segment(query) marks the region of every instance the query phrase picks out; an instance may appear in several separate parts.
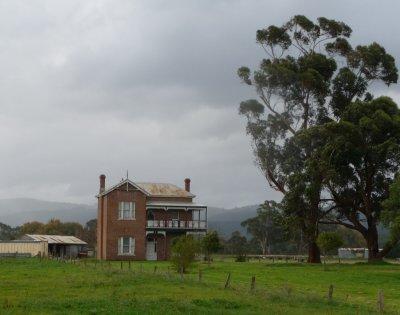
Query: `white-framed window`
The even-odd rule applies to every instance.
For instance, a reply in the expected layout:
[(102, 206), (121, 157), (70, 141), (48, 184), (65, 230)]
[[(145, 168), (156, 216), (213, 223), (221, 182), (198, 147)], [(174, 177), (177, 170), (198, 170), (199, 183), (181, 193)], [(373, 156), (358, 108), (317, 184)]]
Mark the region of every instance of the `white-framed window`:
[(133, 202), (119, 202), (119, 218), (120, 220), (124, 220), (135, 219), (135, 203)]
[(135, 239), (131, 237), (127, 236), (123, 236), (125, 237), (120, 237), (118, 240), (118, 255), (134, 255), (135, 253)]
[(192, 220), (195, 221), (205, 221), (206, 219), (206, 211), (203, 209), (193, 209), (192, 212)]

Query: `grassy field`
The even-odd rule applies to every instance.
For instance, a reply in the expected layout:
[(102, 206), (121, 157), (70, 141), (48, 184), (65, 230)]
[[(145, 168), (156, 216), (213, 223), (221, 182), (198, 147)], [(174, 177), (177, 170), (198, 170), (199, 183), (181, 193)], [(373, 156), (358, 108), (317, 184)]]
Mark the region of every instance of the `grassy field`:
[[(385, 314), (400, 314), (400, 265), (390, 264), (369, 265), (365, 264), (331, 264), (326, 266), (316, 265), (255, 262), (237, 263), (230, 261), (216, 261), (210, 266), (198, 262), (183, 279), (171, 270), (169, 262), (136, 262), (131, 264), (131, 270), (126, 262), (121, 266), (119, 262), (96, 264), (92, 261), (76, 264), (34, 259), (10, 259), (0, 261), (0, 314), (161, 314), (202, 314), (206, 313), (223, 314), (372, 314), (377, 312), (377, 295), (379, 290), (383, 290)], [(327, 297), (328, 287), (334, 284), (333, 301), (328, 301)], [(250, 293), (250, 280), (253, 275), (256, 279), (255, 291)], [(231, 282), (228, 288), (224, 289), (227, 273), (231, 273)], [(202, 269), (202, 283), (198, 281), (198, 269)]]

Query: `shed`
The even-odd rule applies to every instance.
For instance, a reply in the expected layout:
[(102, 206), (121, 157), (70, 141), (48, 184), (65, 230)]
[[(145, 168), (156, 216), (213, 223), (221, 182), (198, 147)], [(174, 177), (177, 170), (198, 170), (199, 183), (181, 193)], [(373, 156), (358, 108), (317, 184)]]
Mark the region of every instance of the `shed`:
[(82, 253), (86, 251), (87, 243), (74, 236), (48, 235), (29, 234), (25, 234), (21, 239), (27, 241), (36, 241), (47, 242), (48, 248), (48, 253), (54, 257), (67, 258), (74, 258), (78, 256)]
[(368, 249), (366, 248), (339, 248), (338, 250), (338, 254), (339, 258), (344, 259), (366, 258), (368, 258)]
[(43, 256), (47, 256), (48, 252), (48, 246), (45, 241), (25, 240), (15, 240), (11, 241), (0, 241), (0, 257), (26, 257)]

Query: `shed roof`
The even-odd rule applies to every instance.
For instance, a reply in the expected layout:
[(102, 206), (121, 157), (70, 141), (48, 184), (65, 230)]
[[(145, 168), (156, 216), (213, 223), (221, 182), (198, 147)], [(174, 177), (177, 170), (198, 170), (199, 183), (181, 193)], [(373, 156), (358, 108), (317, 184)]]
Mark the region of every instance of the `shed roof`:
[(87, 243), (83, 241), (76, 237), (72, 236), (51, 235), (44, 235), (30, 234), (26, 234), (25, 237), (29, 238), (36, 241), (45, 241), (49, 244), (64, 244), (73, 245), (71, 244), (80, 245), (87, 245)]
[(133, 182), (129, 179), (125, 179), (101, 193), (97, 196), (101, 196), (105, 195), (119, 187), (129, 184), (135, 187), (141, 191), (146, 195), (152, 197), (176, 197), (193, 198), (196, 196), (191, 193), (175, 185), (168, 183), (152, 183), (146, 182), (139, 183)]

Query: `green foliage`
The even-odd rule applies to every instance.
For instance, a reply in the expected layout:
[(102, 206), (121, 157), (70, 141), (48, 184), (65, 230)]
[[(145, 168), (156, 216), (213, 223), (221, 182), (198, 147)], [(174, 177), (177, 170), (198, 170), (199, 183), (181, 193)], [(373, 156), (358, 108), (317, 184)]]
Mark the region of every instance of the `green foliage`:
[(272, 201), (266, 201), (257, 211), (257, 216), (246, 220), (241, 223), (242, 227), (246, 227), (248, 233), (252, 235), (258, 242), (261, 249), (263, 255), (271, 253), (271, 248), (272, 244), (277, 242), (281, 239), (282, 235), (281, 227), (277, 223), (277, 217), (279, 214), (277, 208), (277, 203)]
[(388, 246), (392, 247), (390, 249), (397, 247), (397, 252), (400, 252), (399, 248), (400, 234), (400, 176), (397, 176), (393, 183), (391, 185), (389, 189), (389, 197), (383, 201), (382, 221), (385, 226), (389, 228), (390, 232), (390, 236), (387, 247)]
[(11, 226), (1, 223), (0, 224), (0, 241), (3, 240), (12, 240), (17, 238), (19, 234), (19, 227), (13, 228)]
[(45, 223), (34, 221), (25, 223), (20, 227), (18, 229), (18, 236), (21, 236), (25, 234), (37, 234), (60, 235), (69, 235), (78, 237), (87, 242), (90, 247), (94, 248), (96, 244), (96, 232), (97, 220), (95, 219), (88, 221), (84, 228), (80, 223), (74, 222), (62, 222), (59, 220), (54, 218)]
[(178, 272), (186, 272), (188, 267), (193, 263), (196, 257), (200, 251), (200, 245), (199, 241), (195, 239), (190, 235), (182, 235), (182, 236), (175, 238), (171, 250), (171, 261), (174, 266)]
[(239, 261), (245, 261), (246, 259), (247, 249), (247, 245), (248, 245), (246, 237), (242, 236), (240, 232), (238, 231), (234, 231), (236, 232), (233, 232), (230, 238), (226, 241), (225, 246), (227, 252), (236, 256), (236, 260)]
[[(394, 139), (396, 120), (395, 106), (389, 99), (381, 98), (374, 100), (368, 90), (370, 82), (378, 80), (388, 85), (397, 82), (398, 72), (393, 57), (378, 43), (353, 48), (348, 39), (353, 31), (345, 23), (321, 17), (315, 22), (302, 15), (297, 15), (281, 26), (269, 26), (257, 32), (257, 43), (265, 50), (266, 58), (261, 61), (258, 69), (252, 71), (247, 67), (240, 67), (237, 74), (244, 83), (254, 87), (259, 99), (245, 101), (240, 104), (239, 113), (247, 119), (247, 132), (252, 138), (255, 158), (259, 167), (263, 172), (270, 186), (283, 194), (282, 209), (292, 222), (301, 228), (309, 245), (311, 261), (318, 262), (318, 249), (315, 244), (320, 222), (335, 214), (353, 213), (353, 218), (361, 218), (348, 204), (344, 206), (326, 192), (332, 184), (334, 192), (347, 193), (348, 176), (352, 176), (350, 160), (357, 162), (361, 171), (366, 151), (374, 158), (381, 158), (381, 164), (390, 163), (396, 149)], [(341, 159), (336, 160), (340, 166), (332, 167), (326, 150), (324, 134), (331, 132), (333, 127), (342, 139), (340, 145), (334, 140), (337, 151), (331, 151), (333, 155), (339, 154)], [(385, 166), (376, 172), (377, 176), (374, 180), (378, 187), (387, 182), (384, 178), (393, 178), (393, 168)], [(331, 176), (339, 181), (326, 180), (326, 176)], [(348, 173), (340, 174), (339, 167)], [(322, 131), (326, 124), (329, 131)], [(364, 174), (357, 179), (365, 180)], [(384, 195), (380, 190), (378, 199)], [(372, 141), (366, 141), (370, 135)]]
[[(395, 244), (393, 239), (387, 244), (382, 252), (378, 253), (378, 224), (386, 219), (382, 217), (383, 205), (386, 204), (387, 209), (394, 209), (395, 198), (385, 202), (388, 197), (388, 188), (392, 182), (394, 174), (399, 171), (400, 159), (400, 112), (396, 104), (389, 97), (381, 97), (368, 101), (355, 101), (348, 105), (341, 115), (341, 119), (337, 122), (331, 122), (312, 131), (326, 142), (321, 148), (319, 158), (321, 167), (325, 170), (325, 181), (327, 189), (332, 197), (332, 205), (335, 211), (331, 212), (327, 222), (338, 223), (358, 231), (363, 235), (369, 248), (370, 258), (377, 259), (386, 255)], [(387, 215), (394, 212), (387, 211), (386, 220), (388, 226), (391, 218), (393, 232), (397, 230), (394, 216)], [(390, 195), (394, 196), (396, 187), (394, 186)]]
[(222, 248), (219, 237), (217, 231), (212, 231), (208, 233), (202, 238), (201, 242), (201, 246), (205, 253), (206, 258), (209, 263), (211, 262), (211, 255), (216, 252)]
[(317, 239), (317, 243), (320, 249), (326, 254), (330, 252), (332, 252), (336, 250), (343, 245), (343, 241), (339, 234), (335, 232), (323, 232), (319, 234)]

